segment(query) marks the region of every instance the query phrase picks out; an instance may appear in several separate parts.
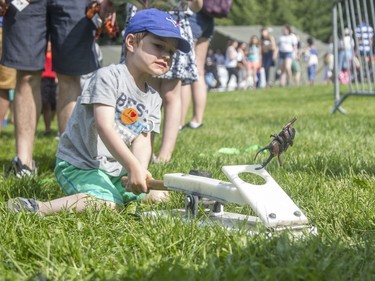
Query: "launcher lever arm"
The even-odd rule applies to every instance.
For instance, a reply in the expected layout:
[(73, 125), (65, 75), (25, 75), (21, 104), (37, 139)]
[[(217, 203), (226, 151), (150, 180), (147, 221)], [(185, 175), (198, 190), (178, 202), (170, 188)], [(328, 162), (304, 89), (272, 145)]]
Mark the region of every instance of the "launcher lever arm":
[[(150, 180), (146, 181), (148, 190), (168, 190), (168, 189), (165, 185), (164, 187), (164, 182), (162, 180), (158, 180), (152, 179)], [(123, 176), (121, 180), (121, 184), (125, 187), (128, 181), (128, 177), (127, 176)]]

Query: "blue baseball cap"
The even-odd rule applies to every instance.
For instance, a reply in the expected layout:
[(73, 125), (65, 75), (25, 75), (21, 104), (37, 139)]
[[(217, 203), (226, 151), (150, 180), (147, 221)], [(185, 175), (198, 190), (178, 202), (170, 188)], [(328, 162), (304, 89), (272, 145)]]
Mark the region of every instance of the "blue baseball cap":
[(191, 49), (190, 43), (186, 39), (182, 37), (180, 28), (178, 24), (175, 20), (171, 15), (167, 13), (154, 8), (139, 10), (129, 21), (125, 31), (125, 39), (128, 34), (133, 34), (147, 31), (161, 37), (165, 37), (174, 38), (178, 39), (178, 49), (184, 53), (188, 53)]

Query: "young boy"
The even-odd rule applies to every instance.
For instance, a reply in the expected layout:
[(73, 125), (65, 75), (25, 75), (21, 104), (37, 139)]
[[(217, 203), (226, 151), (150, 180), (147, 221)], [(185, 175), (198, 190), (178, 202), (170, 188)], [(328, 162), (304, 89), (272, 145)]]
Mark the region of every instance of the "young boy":
[(307, 70), (308, 76), (308, 80), (310, 85), (314, 85), (317, 67), (318, 65), (318, 52), (314, 44), (314, 42), (313, 38), (309, 37), (307, 40), (308, 46), (304, 53), (305, 55), (305, 60), (307, 61), (308, 65)]
[[(84, 211), (87, 206), (96, 206), (105, 205), (112, 208), (134, 200), (141, 200), (147, 191), (146, 181), (152, 178), (147, 168), (151, 155), (151, 131), (159, 133), (161, 97), (145, 82), (152, 76), (158, 76), (167, 72), (172, 64), (172, 56), (177, 49), (186, 52), (190, 52), (190, 44), (181, 35), (179, 27), (170, 15), (156, 9), (147, 9), (138, 12), (129, 22), (125, 34), (125, 64), (112, 65), (99, 69), (93, 77), (86, 83), (65, 131), (61, 137), (57, 153), (57, 160), (55, 170), (56, 179), (67, 196), (47, 202), (41, 202), (33, 199), (17, 198), (8, 201), (8, 209), (15, 211), (24, 210), (46, 215), (66, 210)], [(121, 184), (121, 177), (128, 175), (126, 190)]]

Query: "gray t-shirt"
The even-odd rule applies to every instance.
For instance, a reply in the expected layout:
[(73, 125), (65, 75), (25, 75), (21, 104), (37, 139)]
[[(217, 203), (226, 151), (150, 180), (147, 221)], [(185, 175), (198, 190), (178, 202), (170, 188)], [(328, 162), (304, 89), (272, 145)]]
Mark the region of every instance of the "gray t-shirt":
[(143, 132), (160, 132), (161, 104), (161, 99), (158, 93), (147, 85), (147, 93), (143, 92), (137, 87), (128, 70), (125, 64), (119, 64), (101, 68), (86, 82), (69, 121), (66, 130), (61, 136), (56, 156), (61, 159), (80, 169), (100, 169), (113, 176), (125, 175), (126, 171), (110, 153), (100, 138), (96, 129), (93, 110), (93, 104), (102, 104), (112, 106), (115, 112), (115, 116), (114, 125), (116, 130), (128, 147), (129, 147), (135, 138)]

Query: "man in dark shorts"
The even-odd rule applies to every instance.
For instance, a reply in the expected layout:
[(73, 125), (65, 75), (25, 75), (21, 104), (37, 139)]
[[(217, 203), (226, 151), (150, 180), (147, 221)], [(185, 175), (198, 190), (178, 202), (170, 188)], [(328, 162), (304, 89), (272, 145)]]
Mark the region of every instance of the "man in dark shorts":
[(45, 63), (47, 39), (51, 38), (53, 57), (53, 69), (57, 74), (59, 85), (59, 94), (57, 98), (57, 111), (59, 130), (61, 134), (64, 130), (67, 122), (75, 105), (75, 102), (81, 91), (80, 84), (80, 75), (91, 72), (99, 68), (94, 47), (95, 26), (93, 22), (86, 17), (86, 6), (92, 1), (84, 0), (32, 0), (12, 1), (0, 0), (0, 6), (9, 5), (4, 17), (3, 28), (4, 41), (1, 63), (6, 66), (17, 69), (17, 83), (14, 102), (15, 116), (16, 156), (13, 160), (7, 172), (8, 176), (12, 171), (17, 177), (30, 176), (36, 173), (35, 164), (32, 155), (35, 133), (38, 117), (41, 111), (40, 78)]

